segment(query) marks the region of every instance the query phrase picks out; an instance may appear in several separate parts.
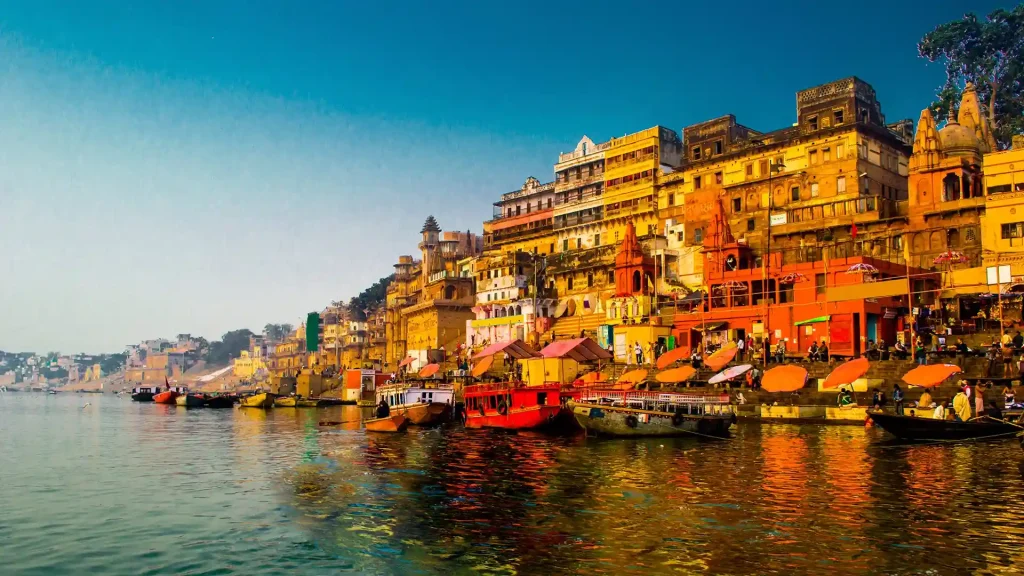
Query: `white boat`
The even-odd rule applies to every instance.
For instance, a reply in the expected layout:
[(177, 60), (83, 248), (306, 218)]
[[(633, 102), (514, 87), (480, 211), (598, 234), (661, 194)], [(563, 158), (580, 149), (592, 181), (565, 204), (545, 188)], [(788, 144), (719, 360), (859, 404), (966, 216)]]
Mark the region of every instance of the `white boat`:
[(408, 418), (410, 424), (421, 426), (426, 426), (440, 423), (450, 419), (454, 403), (454, 388), (451, 384), (437, 383), (392, 383), (379, 387), (375, 393), (376, 405), (380, 405), (382, 401), (388, 404), (389, 415), (402, 414)]

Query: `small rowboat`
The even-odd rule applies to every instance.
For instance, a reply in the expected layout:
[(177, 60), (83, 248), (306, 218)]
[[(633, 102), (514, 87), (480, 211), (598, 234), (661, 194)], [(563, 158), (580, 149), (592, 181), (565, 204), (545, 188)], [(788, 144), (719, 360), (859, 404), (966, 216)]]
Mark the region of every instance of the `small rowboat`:
[(208, 396), (206, 399), (206, 407), (211, 408), (232, 408), (236, 399), (229, 395), (219, 395), (217, 396)]
[(367, 431), (382, 432), (404, 432), (409, 422), (407, 417), (401, 414), (396, 414), (382, 418), (377, 418), (365, 420), (365, 426)]
[(153, 402), (160, 404), (175, 404), (177, 396), (179, 395), (178, 392), (171, 390), (167, 390), (159, 393), (153, 396)]
[(287, 397), (279, 397), (275, 399), (274, 404), (275, 407), (284, 407), (301, 408), (318, 407), (318, 401), (314, 400), (300, 398), (293, 396)]
[(974, 419), (966, 422), (961, 422), (950, 420), (940, 420), (924, 417), (902, 416), (877, 412), (868, 412), (869, 416), (876, 425), (896, 437), (907, 440), (968, 440), (1011, 435), (1021, 431), (1021, 427), (1013, 423), (987, 418)]
[(240, 401), (240, 407), (268, 409), (274, 407), (274, 395), (269, 393), (261, 393), (241, 398)]
[(206, 405), (206, 400), (203, 396), (194, 394), (184, 394), (176, 397), (175, 401), (178, 406), (185, 407), (202, 407)]

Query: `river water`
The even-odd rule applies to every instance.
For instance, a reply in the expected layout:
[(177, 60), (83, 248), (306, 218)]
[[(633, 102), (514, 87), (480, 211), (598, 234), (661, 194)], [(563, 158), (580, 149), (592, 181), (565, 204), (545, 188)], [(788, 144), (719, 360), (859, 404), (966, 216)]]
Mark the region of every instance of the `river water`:
[[(7, 574), (434, 574), (961, 574), (1014, 574), (1024, 570), (1024, 457), (1016, 441), (908, 446), (892, 445), (877, 428), (739, 424), (728, 441), (690, 439), (604, 440), (466, 430), (413, 430), (404, 435), (374, 435), (358, 430), (359, 409), (196, 410), (139, 403), (109, 395), (0, 393), (0, 573)], [(333, 431), (316, 426), (320, 418), (348, 422)]]

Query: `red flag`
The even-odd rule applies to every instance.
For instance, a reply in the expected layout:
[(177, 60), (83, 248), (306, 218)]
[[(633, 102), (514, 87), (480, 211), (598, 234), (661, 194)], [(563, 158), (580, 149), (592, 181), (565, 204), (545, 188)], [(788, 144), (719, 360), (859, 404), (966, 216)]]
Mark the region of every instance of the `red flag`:
[(855, 222), (854, 222), (851, 227), (851, 236), (855, 241), (857, 234), (857, 227)]

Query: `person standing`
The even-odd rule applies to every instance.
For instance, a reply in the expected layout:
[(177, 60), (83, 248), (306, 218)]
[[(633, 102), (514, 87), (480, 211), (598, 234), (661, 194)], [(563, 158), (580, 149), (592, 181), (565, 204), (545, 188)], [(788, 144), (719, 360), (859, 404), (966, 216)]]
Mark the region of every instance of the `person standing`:
[(643, 364), (643, 352), (641, 344), (637, 341), (634, 345), (634, 353), (637, 366)]
[(744, 355), (746, 344), (745, 338), (737, 338), (736, 342), (737, 350), (737, 357), (740, 363), (744, 362)]
[(939, 402), (936, 407), (933, 413), (933, 419), (946, 420), (946, 407), (944, 402)]
[(962, 386), (953, 399), (953, 406), (954, 420), (964, 422), (970, 420), (971, 416), (970, 404), (963, 387)]
[(894, 402), (895, 412), (898, 415), (904, 415), (904, 394), (901, 388), (897, 382), (894, 386), (892, 397)]
[(975, 409), (975, 417), (981, 417), (985, 412), (985, 403), (984, 401), (985, 389), (992, 386), (991, 382), (976, 386), (974, 397)]
[(1004, 387), (1003, 391), (1004, 401), (1004, 408), (1008, 410), (1013, 408), (1015, 401), (1015, 393), (1013, 387), (1012, 382), (1008, 382)]

